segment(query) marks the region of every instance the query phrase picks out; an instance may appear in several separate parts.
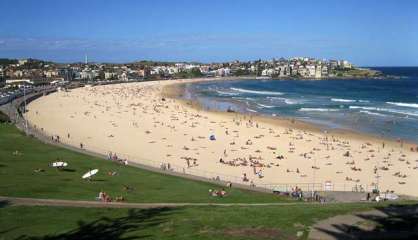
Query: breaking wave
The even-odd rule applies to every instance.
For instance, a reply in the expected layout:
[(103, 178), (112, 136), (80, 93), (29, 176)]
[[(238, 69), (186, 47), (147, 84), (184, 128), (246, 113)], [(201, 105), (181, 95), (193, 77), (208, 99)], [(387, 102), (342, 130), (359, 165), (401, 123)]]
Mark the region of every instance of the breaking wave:
[(279, 100), (284, 102), (285, 103), (289, 105), (298, 104), (300, 103), (300, 101), (292, 99), (285, 98), (281, 97), (267, 97), (268, 99), (273, 100)]
[(336, 102), (356, 102), (356, 100), (348, 99), (335, 98), (331, 98), (331, 101)]
[(408, 112), (400, 110), (393, 109), (387, 108), (370, 107), (358, 106), (349, 106), (349, 109), (359, 109), (371, 111), (375, 111), (391, 113), (404, 115), (409, 116), (411, 116), (418, 117), (418, 112)]
[(385, 117), (389, 116), (388, 115), (380, 113), (373, 112), (366, 110), (360, 110), (361, 113), (364, 113), (370, 115)]
[(263, 108), (274, 108), (277, 106), (268, 105), (257, 103), (257, 105)]
[(221, 95), (228, 96), (236, 96), (240, 94), (238, 93), (228, 92), (217, 90), (216, 91), (217, 93)]
[(337, 109), (321, 108), (302, 108), (298, 110), (301, 111), (311, 111), (326, 112), (335, 112), (339, 110)]
[(418, 108), (418, 104), (416, 103), (410, 103), (394, 102), (386, 102), (387, 104), (399, 106), (403, 107)]
[(239, 88), (232, 88), (234, 87), (230, 88), (232, 90), (245, 93), (259, 94), (262, 95), (283, 95), (283, 93), (281, 92), (265, 91), (261, 91), (251, 90)]

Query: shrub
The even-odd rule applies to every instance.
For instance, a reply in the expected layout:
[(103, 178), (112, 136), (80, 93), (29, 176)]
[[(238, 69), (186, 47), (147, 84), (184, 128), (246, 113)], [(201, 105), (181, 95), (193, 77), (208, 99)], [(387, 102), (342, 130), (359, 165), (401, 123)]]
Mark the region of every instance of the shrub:
[(9, 117), (7, 115), (0, 111), (0, 123), (9, 123), (11, 122)]

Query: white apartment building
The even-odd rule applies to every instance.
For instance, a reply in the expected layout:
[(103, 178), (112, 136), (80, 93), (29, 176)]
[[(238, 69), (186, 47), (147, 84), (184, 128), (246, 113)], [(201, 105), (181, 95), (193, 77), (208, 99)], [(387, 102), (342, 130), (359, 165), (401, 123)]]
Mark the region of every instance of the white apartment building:
[(116, 73), (112, 72), (106, 72), (105, 71), (104, 76), (106, 80), (111, 79), (115, 76), (116, 76)]
[(307, 75), (309, 77), (315, 77), (316, 75), (316, 66), (314, 65), (308, 65), (306, 66), (307, 72), (306, 76)]

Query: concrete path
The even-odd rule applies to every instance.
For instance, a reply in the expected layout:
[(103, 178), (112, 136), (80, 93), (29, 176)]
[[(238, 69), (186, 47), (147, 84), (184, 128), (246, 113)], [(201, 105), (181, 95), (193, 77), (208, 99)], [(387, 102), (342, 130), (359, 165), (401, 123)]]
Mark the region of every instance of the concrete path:
[[(418, 216), (418, 205), (409, 205), (411, 206), (395, 207), (387, 207), (377, 210), (366, 211), (357, 213), (336, 216), (320, 221), (313, 225), (309, 234), (308, 239), (315, 240), (341, 240), (350, 239), (348, 240), (357, 239), (413, 239), (414, 236), (418, 236), (418, 228), (405, 230), (395, 229), (388, 230), (380, 224), (387, 221), (390, 224), (390, 219), (395, 219), (399, 222), (402, 221), (406, 222), (408, 218), (406, 216)], [(379, 226), (385, 230), (383, 231), (372, 231)]]
[[(313, 226), (308, 238), (312, 240), (325, 240), (348, 239), (355, 239), (354, 237), (350, 237), (347, 232), (349, 227), (353, 226), (362, 221), (365, 220), (359, 216), (351, 214), (346, 215), (340, 215), (326, 219), (317, 223)], [(362, 213), (369, 215), (376, 217), (386, 217), (387, 215), (380, 211), (376, 210), (364, 212)]]
[(136, 203), (114, 202), (105, 203), (100, 201), (88, 201), (72, 200), (50, 199), (26, 198), (0, 196), (0, 203), (2, 200), (6, 204), (21, 206), (55, 206), (78, 207), (84, 207), (107, 208), (149, 208), (172, 207), (195, 206), (221, 206), (225, 207), (240, 206), (282, 206), (305, 205), (313, 205), (318, 203), (303, 202), (275, 203)]

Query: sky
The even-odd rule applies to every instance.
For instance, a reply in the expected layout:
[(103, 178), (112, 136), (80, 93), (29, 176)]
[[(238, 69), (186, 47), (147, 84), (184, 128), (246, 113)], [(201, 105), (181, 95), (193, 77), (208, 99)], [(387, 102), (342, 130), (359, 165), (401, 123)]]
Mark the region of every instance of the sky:
[(418, 0), (347, 0), (343, 1), (331, 0), (311, 1), (251, 0), (169, 0), (136, 1), (124, 0), (0, 0), (0, 58), (36, 58), (61, 62), (83, 61), (86, 53), (90, 61), (103, 62), (127, 62), (145, 59), (149, 60), (215, 62), (221, 61), (265, 59), (299, 56), (313, 57), (321, 59), (346, 59), (359, 66), (418, 66)]

